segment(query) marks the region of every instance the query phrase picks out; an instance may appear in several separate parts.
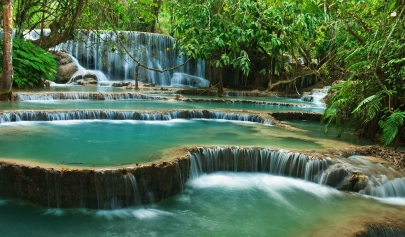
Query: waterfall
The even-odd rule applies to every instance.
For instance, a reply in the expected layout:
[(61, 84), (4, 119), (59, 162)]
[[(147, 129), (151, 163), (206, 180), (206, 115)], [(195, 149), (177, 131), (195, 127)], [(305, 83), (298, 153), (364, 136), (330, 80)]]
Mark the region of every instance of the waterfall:
[(323, 107), (324, 103), (323, 104), (322, 99), (326, 96), (328, 91), (330, 88), (330, 86), (326, 86), (321, 89), (314, 89), (310, 92), (308, 93), (304, 93), (302, 97), (301, 98), (302, 101), (311, 102), (315, 103), (317, 105), (322, 105)]
[(209, 87), (210, 83), (207, 79), (200, 77), (189, 75), (190, 74), (175, 72), (177, 73), (173, 73), (173, 75), (171, 79), (171, 85), (174, 86), (179, 86), (202, 87)]
[(128, 172), (124, 174), (117, 173), (117, 172), (112, 171), (110, 172), (98, 172), (94, 173), (94, 178), (97, 197), (97, 209), (117, 209), (128, 206), (137, 206), (141, 205), (141, 197), (135, 177), (133, 174)]
[(62, 186), (61, 182), (62, 176), (63, 173), (58, 174), (60, 175), (56, 175), (54, 176), (55, 180), (54, 179), (55, 183), (55, 188), (56, 204), (57, 204), (56, 207), (59, 208), (61, 207), (61, 200)]
[[(137, 206), (141, 205), (141, 198), (136, 180), (134, 175), (130, 173), (127, 173), (127, 174), (123, 176), (125, 184), (126, 198), (126, 206), (133, 206), (133, 205)], [(130, 198), (132, 195), (132, 199)]]
[(74, 63), (77, 67), (79, 69), (75, 72), (67, 83), (68, 84), (86, 84), (84, 83), (93, 84), (98, 84), (98, 82), (103, 82), (108, 81), (107, 77), (105, 75), (102, 71), (98, 70), (92, 70), (86, 69), (82, 66), (80, 64), (76, 58), (75, 58), (71, 55), (69, 55)]
[(115, 93), (102, 92), (104, 93), (98, 92), (50, 92), (46, 93), (16, 93), (15, 101), (21, 101), (44, 100), (164, 100), (164, 97), (154, 96), (150, 96), (138, 93), (130, 92), (124, 92), (120, 93), (114, 92)]
[[(133, 81), (135, 78), (135, 68), (137, 64), (119, 45), (121, 41), (131, 54), (135, 58), (148, 67), (155, 69), (162, 70), (183, 64), (188, 58), (179, 55), (179, 51), (174, 49), (175, 39), (169, 36), (151, 33), (122, 31), (118, 32), (118, 35), (111, 31), (100, 31), (96, 33), (92, 31), (79, 31), (75, 40), (68, 41), (55, 47), (56, 50), (64, 50), (77, 59), (80, 64), (86, 69), (102, 71), (110, 80), (119, 81)], [(205, 62), (201, 60), (192, 60), (180, 68), (161, 73), (146, 69), (142, 67), (139, 68), (139, 79), (141, 82), (150, 83), (160, 86), (170, 86), (172, 77), (174, 73), (181, 73), (185, 78), (194, 78), (190, 81), (195, 81), (195, 77), (204, 79), (205, 73)], [(35, 38), (38, 33), (32, 32), (29, 37)], [(199, 84), (202, 86), (207, 84)]]
[(175, 164), (177, 171), (179, 175), (179, 180), (181, 193), (184, 189), (185, 185), (183, 181), (182, 174), (182, 170), (181, 172), (180, 166), (178, 162), (175, 163)]
[[(357, 173), (352, 171), (339, 162), (333, 162), (330, 158), (322, 159), (315, 159), (303, 154), (279, 150), (280, 151), (260, 148), (242, 148), (219, 147), (215, 148), (199, 148), (189, 152), (191, 162), (190, 171), (190, 179), (198, 178), (201, 174), (219, 171), (248, 172), (263, 172), (271, 174), (297, 178), (316, 183), (333, 187), (339, 190), (345, 190), (357, 192), (371, 196), (384, 198), (397, 197), (401, 198), (405, 197), (405, 178), (396, 178), (389, 181), (386, 177), (378, 184), (372, 184), (368, 177), (361, 173)], [(362, 179), (357, 175), (364, 176)]]
[(384, 198), (393, 197), (404, 197), (405, 199), (405, 178), (394, 178), (396, 179), (389, 180), (385, 179), (383, 183), (375, 185), (374, 185), (369, 189), (365, 189), (364, 193), (372, 196)]
[(333, 164), (332, 159), (312, 159), (306, 155), (298, 153), (283, 151), (276, 151), (267, 149), (249, 148), (240, 148), (218, 147), (216, 148), (199, 148), (194, 152), (189, 153), (191, 161), (190, 174), (190, 178), (194, 179), (205, 173), (210, 173), (218, 171), (251, 172), (264, 172), (272, 174), (292, 177), (318, 183), (322, 182), (322, 174), (327, 168)]
[(392, 227), (373, 226), (369, 229), (369, 230), (365, 235), (365, 236), (370, 237), (401, 237), (405, 236), (405, 230), (393, 228), (394, 227)]
[(102, 110), (76, 110), (74, 111), (24, 111), (0, 112), (0, 124), (2, 123), (24, 121), (49, 121), (72, 120), (91, 120), (96, 119), (119, 120), (137, 120), (160, 121), (176, 119), (217, 119), (235, 121), (247, 121), (266, 124), (270, 126), (271, 122), (258, 115), (220, 112), (203, 110), (180, 110), (164, 112), (165, 113), (157, 112), (124, 111)]

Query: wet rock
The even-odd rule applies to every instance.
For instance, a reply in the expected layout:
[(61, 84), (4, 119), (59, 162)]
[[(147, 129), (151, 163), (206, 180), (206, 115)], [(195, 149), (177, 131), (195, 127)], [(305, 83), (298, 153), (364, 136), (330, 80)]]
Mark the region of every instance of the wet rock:
[(57, 61), (58, 67), (57, 73), (55, 78), (55, 82), (58, 83), (67, 83), (70, 79), (78, 70), (79, 69), (76, 63), (74, 63), (72, 59), (66, 52), (61, 51), (57, 51), (53, 53), (53, 58)]
[(278, 120), (282, 121), (287, 120), (301, 120), (316, 121), (320, 121), (323, 115), (319, 113), (309, 112), (272, 112), (271, 115)]
[(405, 167), (405, 152), (393, 149), (394, 148), (389, 148), (376, 145), (372, 146), (369, 146), (357, 147), (349, 152), (350, 153), (346, 155), (354, 154), (370, 156), (377, 157), (393, 162), (393, 164), (399, 168), (404, 169)]
[(96, 85), (98, 84), (98, 80), (97, 75), (90, 73), (85, 73), (87, 74), (78, 75), (72, 78), (71, 78), (70, 82), (71, 84), (84, 85)]
[(116, 83), (112, 83), (111, 86), (116, 87), (127, 87), (131, 85), (133, 83), (129, 82), (120, 82)]
[(151, 83), (144, 83), (143, 86), (146, 87), (155, 87), (155, 84)]

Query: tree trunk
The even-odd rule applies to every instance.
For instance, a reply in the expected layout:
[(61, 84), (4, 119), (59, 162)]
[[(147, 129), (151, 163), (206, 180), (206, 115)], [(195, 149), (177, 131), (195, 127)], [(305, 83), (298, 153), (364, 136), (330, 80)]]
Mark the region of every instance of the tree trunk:
[(12, 42), (13, 38), (12, 36), (13, 32), (12, 26), (13, 0), (2, 0), (1, 2), (3, 9), (3, 32), (4, 36), (3, 37), (3, 63), (2, 74), (0, 78), (0, 96), (3, 97), (2, 95), (11, 93), (13, 78), (12, 55)]

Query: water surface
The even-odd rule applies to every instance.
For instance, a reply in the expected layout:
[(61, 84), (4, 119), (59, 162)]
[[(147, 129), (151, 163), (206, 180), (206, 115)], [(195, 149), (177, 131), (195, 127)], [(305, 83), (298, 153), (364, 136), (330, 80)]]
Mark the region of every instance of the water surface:
[(0, 157), (6, 158), (21, 159), (57, 164), (78, 164), (90, 166), (111, 166), (130, 163), (145, 162), (161, 158), (163, 151), (167, 149), (186, 146), (249, 146), (296, 150), (315, 150), (329, 148), (346, 147), (349, 142), (361, 142), (352, 136), (342, 141), (332, 136), (314, 137), (309, 133), (304, 131), (300, 132), (287, 130), (277, 127), (258, 123), (220, 120), (192, 119), (194, 120), (175, 119), (167, 121), (99, 120), (81, 120), (38, 122), (16, 122), (0, 124), (0, 143), (2, 147), (0, 151)]
[(40, 208), (14, 201), (3, 201), (0, 205), (0, 227), (3, 236), (104, 236), (271, 236), (275, 237), (302, 236), (338, 236), (356, 227), (355, 219), (373, 218), (377, 216), (383, 216), (403, 213), (404, 208), (400, 206), (391, 206), (357, 195), (337, 191), (331, 188), (300, 180), (263, 174), (233, 173), (221, 172), (208, 175), (204, 175), (194, 180), (188, 181), (187, 186), (183, 193), (156, 204), (139, 207), (108, 211), (76, 209), (66, 210)]

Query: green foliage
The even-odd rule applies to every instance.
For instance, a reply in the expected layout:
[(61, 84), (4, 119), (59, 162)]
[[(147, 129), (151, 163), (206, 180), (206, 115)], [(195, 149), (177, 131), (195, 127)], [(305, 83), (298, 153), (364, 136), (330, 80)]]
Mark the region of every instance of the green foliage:
[(352, 112), (352, 114), (362, 114), (362, 117), (365, 118), (365, 122), (368, 122), (375, 118), (380, 112), (381, 114), (382, 106), (382, 102), (381, 102), (384, 98), (385, 95), (392, 96), (395, 92), (396, 91), (388, 90), (382, 90), (366, 98), (358, 104), (358, 105)]
[(289, 65), (283, 61), (283, 54), (297, 55), (302, 56), (309, 61), (317, 52), (316, 48), (324, 45), (326, 41), (325, 36), (326, 28), (325, 17), (321, 9), (310, 1), (303, 3), (297, 3), (297, 1), (266, 1), (210, 0), (197, 3), (183, 0), (171, 1), (166, 6), (171, 9), (175, 6), (174, 15), (175, 20), (174, 25), (175, 35), (178, 39), (178, 43), (186, 55), (195, 58), (208, 59), (214, 65), (218, 67), (231, 66), (242, 71), (245, 75), (249, 75), (254, 65), (262, 73), (268, 73), (277, 75), (290, 70)]
[(79, 28), (95, 30), (109, 30), (113, 29), (118, 30), (142, 31), (149, 32), (153, 32), (154, 30), (156, 20), (159, 13), (160, 1), (154, 0), (123, 1), (101, 0), (89, 0), (86, 5), (79, 22)]
[(322, 121), (327, 121), (325, 128), (325, 133), (327, 133), (329, 129), (332, 124), (336, 124), (337, 127), (341, 127), (341, 132), (339, 133), (339, 137), (343, 131), (348, 128), (352, 125), (355, 118), (354, 116), (351, 116), (353, 109), (355, 108), (357, 99), (356, 95), (359, 96), (356, 91), (362, 91), (361, 85), (360, 85), (351, 79), (348, 79), (347, 81), (337, 84), (331, 87), (330, 90), (335, 93), (329, 102), (325, 110)]
[[(57, 69), (57, 64), (51, 54), (43, 49), (34, 45), (28, 41), (23, 39), (15, 38), (13, 41), (13, 59), (14, 79), (14, 83), (17, 87), (21, 88), (26, 87), (32, 87), (43, 79), (52, 80)], [(2, 51), (3, 42), (4, 41), (0, 40), (0, 48)], [(2, 54), (0, 58), (0, 63), (2, 63)]]
[(400, 129), (403, 129), (404, 120), (405, 116), (405, 111), (403, 111), (397, 110), (390, 114), (386, 120), (380, 120), (379, 123), (383, 131), (381, 139), (384, 146), (389, 145), (395, 138), (397, 136)]
[(331, 8), (336, 15), (331, 14), (336, 21), (334, 44), (338, 53), (334, 59), (335, 63), (346, 69), (345, 73), (351, 76), (345, 87), (338, 88), (326, 110), (324, 117), (335, 120), (337, 124), (350, 125), (356, 130), (366, 130), (363, 135), (370, 139), (381, 139), (382, 145), (388, 145), (397, 137), (403, 135), (399, 132), (404, 126), (403, 122), (405, 99), (405, 59), (403, 55), (405, 51), (405, 41), (401, 32), (405, 31), (405, 5), (400, 1), (391, 0), (387, 1), (341, 1), (335, 5), (331, 4)]

